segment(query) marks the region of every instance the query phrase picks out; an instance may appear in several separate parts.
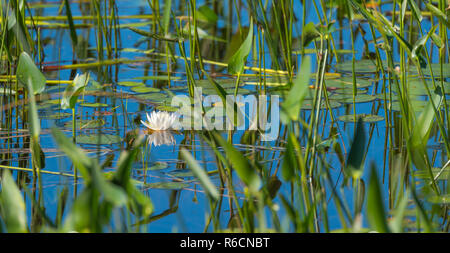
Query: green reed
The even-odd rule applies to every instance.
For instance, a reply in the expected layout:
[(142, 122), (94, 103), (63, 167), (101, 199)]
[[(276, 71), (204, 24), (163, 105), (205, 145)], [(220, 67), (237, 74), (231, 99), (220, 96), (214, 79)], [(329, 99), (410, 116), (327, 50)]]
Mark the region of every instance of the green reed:
[[(204, 232), (236, 231), (241, 232), (366, 232), (370, 231), (389, 232), (448, 232), (448, 180), (437, 180), (448, 166), (450, 116), (445, 87), (444, 67), (448, 65), (448, 21), (445, 0), (439, 0), (437, 5), (409, 0), (395, 0), (390, 3), (359, 1), (350, 0), (328, 1), (301, 1), (302, 11), (296, 11), (296, 1), (228, 1), (228, 13), (217, 11), (224, 3), (206, 3), (207, 7), (227, 22), (223, 30), (215, 24), (212, 36), (230, 41), (236, 26), (243, 42), (227, 61), (222, 60), (218, 51), (205, 57), (205, 48), (221, 49), (220, 41), (205, 43), (202, 19), (205, 15), (196, 1), (164, 1), (148, 0), (152, 15), (136, 15), (153, 21), (146, 30), (129, 29), (150, 40), (147, 48), (156, 51), (146, 56), (165, 58), (167, 82), (154, 82), (157, 87), (171, 88), (174, 69), (171, 64), (182, 64), (189, 96), (193, 97), (199, 79), (206, 79), (226, 105), (225, 90), (213, 75), (222, 72), (235, 79), (234, 95), (238, 95), (240, 82), (253, 74), (258, 80), (257, 94), (271, 94), (266, 77), (273, 76), (279, 83), (286, 79), (286, 84), (277, 90), (282, 96), (280, 138), (273, 147), (282, 148), (277, 155), (270, 146), (260, 141), (258, 131), (245, 133), (241, 140), (254, 148), (242, 151), (237, 148), (233, 130), (225, 139), (219, 131), (187, 131), (178, 155), (181, 161), (177, 166), (191, 169), (205, 194), (209, 210)], [(119, 59), (121, 43), (120, 15), (115, 1), (92, 0), (83, 16), (72, 16), (73, 5), (64, 0), (65, 16), (56, 17), (32, 16), (26, 0), (21, 7), (18, 0), (9, 0), (0, 9), (1, 29), (0, 54), (3, 68), (0, 74), (8, 77), (10, 81), (0, 83), (4, 91), (16, 92), (13, 96), (2, 95), (1, 101), (11, 105), (8, 110), (2, 108), (1, 116), (8, 120), (1, 127), (11, 132), (19, 128), (19, 117), (30, 132), (30, 156), (26, 163), (1, 165), (2, 173), (0, 200), (0, 231), (11, 232), (71, 231), (90, 232), (122, 231), (129, 232), (146, 231), (146, 224), (177, 211), (180, 194), (175, 190), (171, 196), (170, 208), (161, 215), (153, 214), (153, 204), (139, 187), (147, 184), (147, 167), (153, 149), (144, 146), (142, 138), (136, 133), (139, 117), (133, 124), (128, 117), (125, 121), (133, 130), (127, 133), (127, 147), (122, 150), (112, 173), (102, 171), (107, 165), (89, 157), (76, 145), (77, 125), (76, 98), (89, 81), (78, 84), (75, 79), (63, 99), (72, 110), (72, 143), (56, 128), (52, 128), (52, 137), (74, 166), (74, 174), (59, 173), (78, 182), (78, 172), (84, 185), (82, 193), (76, 192), (69, 210), (66, 186), (58, 195), (57, 214), (54, 220), (48, 217), (42, 202), (42, 174), (56, 174), (45, 169), (45, 155), (40, 144), (40, 123), (35, 102), (43, 95), (41, 75), (37, 66), (29, 62), (30, 78), (25, 81), (18, 66), (25, 52), (31, 60), (40, 62), (45, 54), (40, 31), (36, 26), (38, 21), (66, 21), (75, 61), (64, 68), (74, 70), (95, 67), (99, 82), (119, 82), (111, 77), (112, 67), (122, 64), (148, 61)], [(356, 116), (359, 78), (356, 42), (365, 32), (363, 26), (368, 27), (371, 43), (362, 38), (373, 54), (362, 55), (375, 63), (376, 71), (371, 77), (376, 79), (375, 92), (380, 89), (384, 99), (382, 107), (386, 127), (382, 177), (367, 154), (377, 129), (374, 123), (366, 124)], [(344, 123), (343, 130), (331, 105), (330, 79), (327, 75), (333, 69), (332, 64), (345, 62), (338, 49), (337, 40), (333, 17), (336, 10), (339, 25), (348, 20), (351, 44), (351, 75), (352, 103), (344, 109), (353, 111), (353, 123)], [(97, 62), (86, 63), (80, 50), (79, 21), (90, 22), (94, 33)], [(196, 138), (211, 149), (220, 183), (217, 187), (210, 178), (211, 171), (207, 171), (197, 159)], [(418, 78), (426, 91), (427, 105), (420, 113), (416, 113), (409, 86), (412, 78)], [(30, 192), (27, 184), (10, 176), (9, 170), (24, 173), (33, 172), (35, 188)], [(330, 172), (333, 167), (329, 162), (327, 149), (336, 154), (343, 180), (335, 182)], [(141, 182), (131, 177), (132, 167), (136, 161), (143, 163), (145, 179)], [(29, 228), (24, 201), (18, 186), (23, 188), (32, 203), (32, 215)], [(332, 207), (336, 210), (341, 229), (332, 231), (329, 211)], [(436, 152), (430, 153), (426, 145), (432, 140), (442, 144), (440, 163)], [(313, 94), (309, 114), (301, 110), (308, 92)], [(347, 148), (342, 132), (353, 125), (353, 134)], [(437, 48), (439, 70), (432, 68), (433, 52)], [(390, 102), (398, 98), (401, 111), (393, 113)], [(392, 8), (390, 20), (380, 9), (389, 4)], [(426, 32), (423, 28), (424, 20), (429, 17), (432, 28)], [(316, 15), (319, 24), (307, 23), (308, 15)], [(387, 154), (388, 183), (384, 184), (384, 170)], [(406, 218), (415, 220), (415, 228), (405, 226)], [(305, 53), (313, 46), (313, 62)], [(423, 172), (427, 180), (419, 181), (415, 175)], [(383, 193), (387, 188), (389, 201), (386, 208)], [(248, 34), (244, 32), (244, 15), (249, 24)], [(229, 225), (223, 228), (220, 221), (229, 217)], [(26, 110), (18, 111), (20, 103), (29, 105)], [(369, 227), (362, 227), (364, 215), (369, 222)], [(376, 102), (372, 102), (374, 114), (379, 112)], [(241, 110), (234, 104), (230, 107), (237, 114)], [(281, 185), (289, 189), (288, 193), (279, 191)], [(432, 12), (432, 16), (421, 15), (424, 11)], [(17, 23), (9, 23), (12, 14)], [(349, 190), (353, 199), (345, 199)], [(315, 11), (306, 12), (309, 4)], [(299, 58), (295, 58), (298, 48), (301, 52)], [(229, 208), (229, 215), (224, 214), (224, 208)], [(236, 17), (238, 26), (232, 25)], [(127, 113), (122, 99), (123, 112)], [(17, 93), (23, 87), (24, 94)], [(406, 214), (413, 209), (414, 215)], [(236, 183), (237, 177), (243, 185)]]

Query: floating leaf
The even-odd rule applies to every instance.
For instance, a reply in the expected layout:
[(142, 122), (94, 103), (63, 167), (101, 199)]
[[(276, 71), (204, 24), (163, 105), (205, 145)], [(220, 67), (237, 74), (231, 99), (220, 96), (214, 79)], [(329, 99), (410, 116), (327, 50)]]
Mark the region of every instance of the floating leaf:
[[(339, 102), (342, 103), (353, 103), (353, 95), (349, 94), (334, 94), (328, 98), (330, 98), (330, 100), (334, 100)], [(371, 95), (365, 94), (356, 94), (354, 103), (363, 103), (372, 101), (376, 99), (376, 97)]]
[(141, 99), (146, 100), (157, 103), (161, 103), (166, 102), (170, 99), (167, 95), (160, 93), (150, 93), (146, 94), (142, 94), (136, 95), (136, 97)]
[(164, 162), (157, 162), (153, 164), (154, 165), (147, 169), (154, 171), (152, 170), (162, 170), (167, 168), (168, 166), (168, 164)]
[(116, 84), (123, 86), (129, 87), (140, 86), (145, 86), (145, 84), (141, 82), (140, 82), (124, 81), (123, 82), (119, 82)]
[(156, 109), (157, 110), (162, 111), (175, 112), (179, 110), (179, 108), (171, 106), (163, 105), (159, 105), (161, 106), (157, 106)]
[(54, 113), (41, 115), (39, 116), (43, 119), (47, 119), (54, 120), (61, 119), (69, 117), (73, 116), (72, 115), (71, 113), (61, 112), (52, 112)]
[[(327, 88), (337, 88), (342, 89), (353, 90), (353, 78), (351, 77), (341, 77), (343, 78), (325, 79), (325, 81)], [(373, 82), (373, 80), (366, 79), (360, 78), (356, 78), (356, 87), (359, 88), (364, 88), (372, 86)]]
[[(309, 99), (305, 99), (303, 102), (301, 109), (304, 110), (310, 110), (314, 109), (314, 104), (313, 100)], [(342, 106), (342, 104), (338, 102), (330, 100), (330, 108), (333, 109), (338, 108)], [(319, 109), (328, 109), (328, 107), (323, 98), (320, 106)]]
[[(365, 59), (365, 60), (356, 61), (355, 64), (355, 72), (358, 73), (373, 73), (377, 71), (376, 62), (372, 60)], [(343, 72), (352, 72), (352, 61), (347, 61), (345, 62), (339, 63), (335, 65), (336, 70)]]
[(134, 86), (136, 87), (132, 87), (131, 90), (138, 93), (144, 93), (157, 92), (161, 91), (158, 89), (153, 87), (141, 86)]
[(81, 103), (80, 106), (87, 107), (108, 107), (108, 104), (100, 103)]
[[(78, 120), (76, 121), (78, 129), (85, 129), (98, 128), (104, 125), (105, 125), (106, 122), (104, 120), (100, 119), (95, 119), (97, 120)], [(71, 129), (73, 126), (73, 122), (71, 121), (64, 123), (64, 126)]]
[(160, 189), (179, 190), (189, 187), (189, 184), (184, 183), (180, 182), (157, 182), (153, 183), (145, 184), (145, 187), (149, 188)]
[(194, 175), (192, 171), (186, 170), (188, 171), (181, 171), (171, 172), (170, 175), (176, 177), (183, 178), (190, 177), (194, 177)]
[[(355, 115), (351, 114), (353, 115), (343, 115), (338, 118), (338, 120), (345, 122), (357, 122), (360, 119), (364, 122), (368, 123), (372, 123), (384, 120), (384, 117), (378, 115), (366, 114), (359, 114)], [(356, 117), (356, 121), (355, 120)]]

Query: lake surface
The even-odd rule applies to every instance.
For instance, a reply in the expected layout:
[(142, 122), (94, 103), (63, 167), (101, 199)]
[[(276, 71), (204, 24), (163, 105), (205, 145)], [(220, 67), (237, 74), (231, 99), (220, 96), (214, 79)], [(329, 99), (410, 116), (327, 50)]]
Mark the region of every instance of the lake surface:
[[(151, 34), (160, 29), (162, 20), (145, 17), (155, 14), (147, 1), (116, 1), (114, 9), (119, 19), (103, 19), (103, 28), (93, 19), (79, 19), (90, 15), (93, 2), (85, 1), (75, 2), (70, 4), (78, 39), (79, 52), (74, 51), (70, 31), (66, 17), (65, 10), (59, 2), (27, 1), (40, 33), (42, 48), (41, 56), (33, 58), (47, 79), (56, 81), (47, 84), (43, 93), (37, 96), (38, 115), (41, 128), (39, 142), (45, 157), (45, 166), (38, 182), (32, 173), (14, 168), (31, 168), (29, 124), (24, 112), (28, 107), (25, 101), (7, 110), (15, 99), (3, 94), (0, 133), (0, 160), (2, 165), (11, 167), (16, 182), (22, 182), (40, 202), (50, 220), (57, 217), (60, 192), (67, 188), (67, 206), (63, 219), (73, 203), (73, 197), (84, 191), (84, 179), (74, 181), (74, 164), (58, 147), (50, 131), (54, 127), (61, 129), (68, 138), (72, 136), (72, 110), (61, 108), (61, 97), (68, 84), (77, 74), (90, 73), (89, 83), (75, 106), (77, 145), (102, 165), (104, 174), (114, 173), (121, 151), (127, 149), (134, 129), (149, 138), (138, 152), (130, 173), (142, 192), (151, 199), (154, 208), (150, 220), (139, 226), (133, 226), (138, 220), (132, 215), (128, 215), (129, 231), (156, 232), (211, 232), (216, 231), (208, 221), (211, 205), (200, 182), (181, 156), (181, 148), (186, 148), (206, 171), (221, 195), (220, 207), (214, 211), (221, 229), (230, 228), (237, 217), (236, 205), (228, 188), (221, 182), (216, 152), (204, 138), (205, 131), (183, 130), (160, 133), (149, 133), (141, 123), (151, 111), (176, 111), (170, 104), (172, 95), (189, 95), (189, 78), (183, 54), (191, 58), (191, 39), (174, 40), (176, 33), (172, 19), (167, 38), (143, 36), (139, 31)], [(306, 125), (318, 112), (316, 135), (320, 140), (316, 147), (320, 152), (313, 160), (315, 176), (329, 175), (329, 180), (321, 177), (318, 192), (323, 192), (322, 202), (314, 220), (317, 231), (338, 231), (343, 228), (333, 191), (338, 192), (344, 202), (354, 203), (360, 192), (364, 195), (369, 191), (371, 164), (375, 166), (382, 193), (382, 202), (388, 214), (400, 201), (397, 193), (406, 189), (396, 183), (415, 184), (418, 195), (426, 208), (443, 208), (435, 219), (448, 227), (448, 202), (430, 202), (424, 185), (429, 183), (421, 171), (408, 163), (407, 152), (403, 131), (401, 105), (395, 97), (389, 98), (389, 87), (396, 91), (387, 71), (384, 79), (377, 70), (374, 59), (368, 59), (367, 51), (376, 54), (368, 22), (355, 19), (351, 27), (347, 18), (339, 18), (336, 7), (326, 14), (329, 21), (336, 21), (332, 33), (336, 49), (327, 51), (324, 77), (329, 104), (324, 102), (321, 110), (311, 110), (317, 88), (318, 57), (313, 43), (307, 47), (304, 57), (301, 53), (301, 35), (303, 7), (299, 1), (294, 1), (292, 8), (296, 18), (292, 24), (292, 65), (296, 74), (306, 56), (311, 58), (311, 78), (300, 114)], [(235, 9), (230, 21), (229, 8), (237, 6), (226, 3), (215, 3), (220, 13), (213, 23), (201, 23), (200, 38), (198, 47), (203, 59), (204, 68), (229, 94), (233, 93), (237, 76), (227, 72), (227, 61), (240, 45), (247, 33), (250, 22), (247, 2), (243, 2), (238, 18)], [(264, 179), (272, 177), (280, 187), (274, 194), (282, 194), (288, 199), (296, 199), (303, 194), (300, 184), (285, 181), (281, 175), (289, 131), (297, 133), (301, 149), (305, 150), (308, 137), (304, 129), (279, 122), (276, 140), (262, 141), (250, 130), (219, 131), (224, 138), (230, 140), (236, 149), (263, 168), (261, 174)], [(263, 94), (280, 96), (280, 102), (288, 93), (290, 83), (283, 55), (278, 54), (281, 65), (280, 75), (266, 74), (266, 88), (259, 82), (265, 78), (259, 71), (246, 70), (240, 78), (239, 94), (245, 96)], [(365, 139), (363, 169), (360, 179), (344, 183), (343, 169), (357, 131), (353, 116), (355, 112), (363, 117)], [(444, 171), (437, 182), (443, 196), (448, 196), (448, 169), (443, 168), (449, 159), (439, 128), (434, 126), (426, 147), (431, 167)], [(254, 25), (254, 43), (245, 65), (257, 68), (276, 69), (268, 44), (256, 43), (263, 25)], [(413, 102), (414, 113), (417, 118), (427, 105), (428, 95), (417, 77), (408, 81)], [(281, 232), (296, 231), (279, 195), (272, 200), (277, 211)], [(174, 1), (171, 8), (178, 22), (183, 22), (179, 28), (187, 24), (189, 3)], [(32, 207), (30, 196), (24, 193), (28, 224), (38, 229), (42, 219)], [(203, 96), (217, 94), (200, 70), (196, 69), (193, 74), (197, 86), (203, 87)], [(124, 211), (116, 210), (105, 232), (126, 230), (120, 216)], [(232, 176), (238, 204), (245, 199), (245, 185), (235, 172)], [(444, 84), (447, 100), (450, 89), (448, 55), (445, 48)], [(305, 23), (320, 23), (313, 4), (308, 3)], [(265, 227), (276, 230), (271, 211), (265, 207)], [(399, 46), (395, 42), (393, 60), (397, 66), (401, 62)], [(442, 106), (444, 129), (448, 134), (448, 109)], [(439, 64), (439, 50), (433, 49), (429, 55), (434, 64)], [(431, 22), (426, 18), (421, 24), (425, 35), (432, 27)], [(370, 227), (365, 210), (360, 223), (363, 228)], [(379, 10), (383, 14), (392, 10), (392, 4), (383, 4)], [(172, 48), (173, 59), (165, 53), (167, 44)], [(211, 5), (202, 1), (195, 1), (197, 8)], [(349, 213), (358, 213), (354, 204), (349, 204)], [(414, 215), (414, 203), (409, 200), (408, 210)], [(353, 82), (357, 84), (357, 96), (353, 99)], [(350, 38), (350, 27), (355, 31), (354, 44)], [(354, 56), (355, 62), (355, 80), (352, 74), (352, 60)], [(413, 230), (416, 220), (413, 216), (409, 221)], [(65, 173), (73, 176), (55, 175), (47, 172)], [(332, 49), (331, 45), (327, 39), (325, 49)], [(161, 12), (163, 16), (163, 1), (159, 1)], [(301, 204), (295, 203), (294, 208), (302, 209)], [(382, 51), (381, 57), (385, 62), (387, 56)], [(237, 34), (241, 25), (245, 33)], [(101, 61), (98, 65), (82, 65)], [(278, 45), (277, 53), (285, 51)], [(431, 40), (424, 46), (433, 47)], [(409, 178), (405, 181), (399, 180), (403, 176)], [(0, 88), (7, 84), (2, 80)], [(383, 90), (388, 92), (385, 100)], [(367, 199), (362, 204), (366, 209)], [(356, 52), (353, 57), (352, 44)], [(248, 107), (244, 112), (250, 114)]]

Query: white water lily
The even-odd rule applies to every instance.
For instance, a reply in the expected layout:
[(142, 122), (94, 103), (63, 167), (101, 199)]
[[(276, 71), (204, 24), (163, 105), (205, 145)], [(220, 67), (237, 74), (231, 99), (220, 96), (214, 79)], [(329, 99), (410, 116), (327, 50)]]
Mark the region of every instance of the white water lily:
[(164, 145), (175, 144), (175, 139), (171, 131), (170, 130), (168, 131), (155, 131), (151, 134), (147, 136), (147, 139), (148, 145), (152, 145), (157, 146)]
[(146, 114), (148, 122), (141, 121), (142, 124), (151, 130), (156, 131), (164, 131), (169, 129), (172, 128), (177, 118), (177, 115), (173, 113), (163, 112), (158, 112), (154, 111), (149, 115), (148, 113)]

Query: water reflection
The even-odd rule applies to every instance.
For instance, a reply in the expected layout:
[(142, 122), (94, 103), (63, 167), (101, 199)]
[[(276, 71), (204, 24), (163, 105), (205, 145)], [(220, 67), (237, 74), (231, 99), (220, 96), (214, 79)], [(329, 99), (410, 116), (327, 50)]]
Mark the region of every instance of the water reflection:
[(174, 136), (172, 131), (168, 130), (164, 131), (154, 131), (151, 133), (147, 135), (147, 141), (148, 145), (160, 146), (161, 145), (172, 145), (176, 143)]

